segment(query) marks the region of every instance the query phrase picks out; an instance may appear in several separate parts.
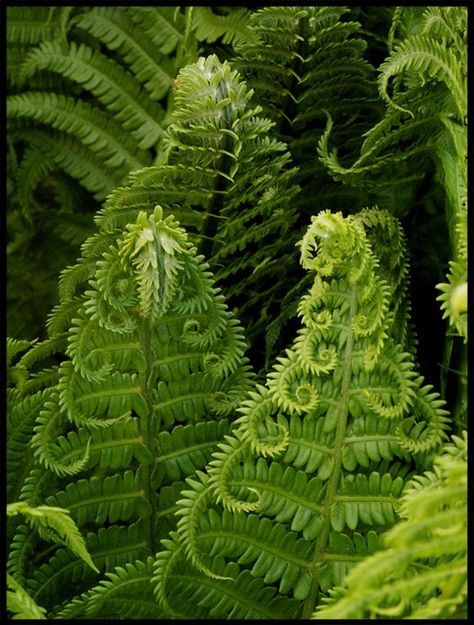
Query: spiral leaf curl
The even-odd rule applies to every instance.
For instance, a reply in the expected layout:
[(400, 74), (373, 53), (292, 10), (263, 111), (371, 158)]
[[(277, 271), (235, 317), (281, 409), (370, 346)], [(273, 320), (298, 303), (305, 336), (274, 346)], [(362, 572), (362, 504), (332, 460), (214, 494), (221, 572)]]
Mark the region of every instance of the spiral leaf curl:
[[(212, 555), (235, 560), (262, 581), (287, 589), (289, 570), (262, 551), (255, 566), (250, 563), (255, 553), (250, 545), (240, 557), (236, 551), (240, 538), (231, 532), (228, 543), (217, 538), (213, 548), (207, 525), (217, 528), (229, 518), (262, 519), (269, 536), (282, 532), (280, 549), (303, 532), (303, 540), (315, 541), (310, 553), (297, 563), (305, 571), (314, 570), (311, 575), (296, 573), (291, 585), (296, 596), (305, 602), (303, 614), (312, 614), (316, 594), (339, 584), (355, 562), (333, 565), (332, 561), (361, 549), (365, 556), (374, 536), (367, 528), (385, 529), (397, 521), (399, 499), (407, 475), (399, 470), (408, 450), (415, 452), (420, 467), (441, 443), (446, 424), (441, 401), (422, 388), (422, 380), (415, 371), (412, 353), (394, 341), (394, 315), (402, 309), (407, 275), (403, 234), (391, 216), (377, 209), (350, 216), (324, 211), (315, 216), (300, 244), (302, 264), (314, 281), (297, 307), (302, 325), (293, 342), (269, 372), (264, 385), (258, 384), (238, 408), (239, 417), (207, 467), (207, 474), (186, 498), (206, 502), (210, 517), (192, 526), (192, 540), (187, 547), (185, 535), (181, 535), (188, 560), (193, 561), (192, 551), (201, 532)], [(395, 262), (386, 248), (376, 247), (371, 236), (373, 228), (394, 233)], [(423, 439), (415, 451), (414, 439), (420, 431)], [(200, 564), (202, 575), (210, 575)]]

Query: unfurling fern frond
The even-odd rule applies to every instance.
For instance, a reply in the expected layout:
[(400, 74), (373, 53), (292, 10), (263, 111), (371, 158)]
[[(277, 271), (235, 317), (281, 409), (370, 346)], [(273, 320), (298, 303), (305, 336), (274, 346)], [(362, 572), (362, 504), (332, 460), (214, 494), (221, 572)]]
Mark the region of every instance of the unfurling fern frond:
[[(369, 187), (346, 187), (334, 184), (324, 165), (317, 158), (317, 144), (324, 131), (327, 111), (334, 118), (334, 142), (344, 163), (351, 162), (358, 152), (362, 135), (380, 118), (382, 106), (377, 98), (374, 69), (364, 57), (366, 45), (359, 31), (360, 25), (348, 16), (348, 9), (343, 7), (295, 7), (280, 6), (260, 8), (250, 16), (250, 36), (235, 44), (236, 57), (232, 61), (254, 92), (253, 101), (262, 106), (264, 114), (276, 123), (271, 133), (287, 142), (294, 163), (298, 168), (294, 179), (302, 189), (292, 202), (295, 207), (296, 219), (291, 242), (296, 244), (312, 214), (336, 205), (344, 212), (354, 212), (374, 203)], [(295, 323), (296, 311), (294, 303), (309, 288), (309, 282), (301, 275), (286, 283), (284, 296), (276, 314), (265, 326), (266, 362), (285, 345), (287, 328)], [(275, 269), (275, 265), (269, 264), (267, 273)]]
[[(15, 152), (16, 166), (9, 166), (9, 179), (12, 185), (12, 206), (28, 223), (29, 239), (23, 238), (21, 260), (15, 247), (9, 247), (9, 281), (19, 286), (9, 296), (9, 333), (19, 336), (42, 336), (42, 323), (46, 310), (56, 304), (54, 285), (59, 270), (74, 261), (78, 247), (90, 233), (72, 219), (64, 232), (64, 212), (93, 214), (107, 194), (125, 179), (129, 172), (150, 164), (155, 155), (155, 149), (165, 125), (166, 108), (172, 109), (171, 88), (178, 69), (189, 58), (180, 54), (183, 24), (182, 15), (172, 8), (110, 7), (23, 8), (8, 10), (7, 18), (9, 94), (7, 115), (10, 140)], [(67, 238), (66, 254), (55, 254), (56, 264), (39, 262), (30, 271), (37, 271), (45, 303), (44, 310), (34, 310), (26, 300), (14, 269), (17, 264), (30, 263), (29, 255), (58, 246), (66, 234)], [(27, 307), (35, 323), (19, 323)], [(8, 225), (13, 237), (16, 228), (24, 233), (20, 223)], [(44, 233), (46, 222), (48, 235), (49, 244)], [(159, 32), (153, 32), (152, 25), (159, 27)]]
[[(154, 580), (157, 599), (170, 614), (189, 617), (197, 607), (189, 599), (193, 582), (177, 595), (174, 581), (177, 571), (187, 566), (200, 572), (203, 585), (221, 586), (223, 594), (229, 583), (237, 595), (236, 579), (232, 582), (213, 564), (221, 558), (236, 565), (236, 575), (247, 572), (266, 587), (278, 588), (279, 597), (298, 600), (302, 617), (310, 616), (318, 600), (341, 582), (355, 563), (377, 549), (377, 535), (398, 520), (399, 498), (409, 475), (399, 465), (407, 458), (408, 438), (414, 444), (420, 467), (446, 438), (447, 421), (437, 394), (430, 394), (414, 370), (413, 355), (393, 340), (398, 334), (394, 327), (405, 292), (406, 266), (404, 236), (397, 221), (384, 211), (372, 211), (345, 218), (341, 214), (324, 211), (314, 218), (300, 244), (301, 262), (314, 281), (310, 290), (300, 301), (298, 312), (302, 322), (294, 341), (267, 376), (266, 386), (258, 385), (240, 405), (234, 430), (220, 444), (205, 472), (188, 481), (178, 505), (178, 530), (172, 541), (162, 541), (166, 549), (157, 555)], [(372, 233), (377, 226), (394, 234), (391, 255)], [(224, 601), (212, 609), (212, 617), (228, 618), (228, 608)], [(205, 618), (211, 615), (206, 599), (199, 597), (198, 606)], [(423, 434), (413, 426), (413, 420), (429, 433)], [(423, 448), (423, 436), (431, 441)]]
[[(270, 137), (272, 123), (259, 115), (261, 109), (250, 104), (251, 93), (237, 72), (227, 62), (221, 63), (214, 54), (181, 70), (174, 96), (175, 109), (161, 143), (162, 151), (156, 165), (131, 174), (128, 186), (116, 190), (96, 217), (97, 223), (109, 233), (118, 232), (143, 209), (151, 211), (156, 202), (171, 212), (186, 225), (199, 250), (208, 258), (221, 287), (226, 289), (230, 304), (238, 306), (241, 319), (249, 326), (248, 335), (250, 339), (261, 333), (276, 303), (274, 296), (285, 281), (295, 282), (289, 258), (293, 251), (293, 239), (287, 236), (296, 216), (291, 204), (299, 189), (292, 182), (295, 170), (290, 167), (290, 160), (284, 144)], [(276, 240), (283, 245), (277, 258), (272, 258), (272, 249)], [(242, 281), (246, 284), (247, 298), (240, 298)], [(277, 282), (274, 278), (276, 265), (282, 274)]]
[[(64, 302), (72, 302), (70, 327), (33, 347), (22, 358), (25, 382), (16, 389), (16, 408), (12, 422), (10, 465), (17, 468), (16, 447), (30, 436), (36, 462), (25, 465), (31, 472), (20, 492), (20, 505), (25, 507), (42, 504), (68, 510), (80, 529), (84, 532), (88, 549), (102, 572), (126, 565), (130, 556), (152, 555), (162, 531), (158, 520), (167, 515), (166, 526), (175, 526), (168, 508), (174, 508), (183, 479), (210, 460), (213, 440), (220, 440), (226, 429), (218, 420), (239, 400), (249, 385), (249, 368), (243, 355), (246, 346), (239, 323), (231, 315), (213, 282), (208, 266), (189, 241), (186, 233), (171, 215), (166, 217), (158, 206), (150, 215), (142, 212), (108, 251), (92, 259), (93, 274), (80, 298), (63, 288)], [(17, 545), (11, 554), (9, 568), (20, 573), (31, 598), (50, 609), (59, 604), (57, 593), (68, 601), (98, 582), (98, 572), (87, 572), (64, 551), (47, 549), (32, 568), (27, 560), (32, 551), (40, 549), (45, 537), (21, 526), (13, 530), (13, 543)], [(32, 366), (38, 371), (41, 357), (47, 357), (55, 345), (62, 345), (63, 362), (56, 366), (57, 380), (44, 390), (28, 395)], [(138, 551), (133, 545), (137, 537), (117, 535), (113, 546), (99, 531), (105, 523), (109, 531), (141, 524), (142, 545)], [(115, 548), (115, 560), (105, 556), (104, 550)], [(175, 441), (172, 455), (166, 453), (168, 440)], [(67, 580), (61, 589), (53, 581), (60, 576)], [(168, 487), (167, 498), (156, 492), (158, 487)], [(75, 575), (83, 581), (74, 589)], [(94, 248), (85, 245), (85, 257)]]

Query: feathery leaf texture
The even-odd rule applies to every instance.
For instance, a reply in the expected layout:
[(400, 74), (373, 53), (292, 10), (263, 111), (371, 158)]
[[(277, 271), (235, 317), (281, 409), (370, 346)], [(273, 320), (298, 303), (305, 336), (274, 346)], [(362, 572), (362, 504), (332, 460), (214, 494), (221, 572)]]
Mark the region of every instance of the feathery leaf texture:
[(35, 619), (42, 620), (46, 618), (46, 613), (45, 609), (37, 605), (31, 598), (25, 590), (11, 575), (7, 574), (7, 585), (8, 589), (6, 594), (7, 606), (16, 619), (26, 619), (30, 620)]
[[(462, 44), (466, 29), (466, 12), (463, 7), (417, 9), (419, 24), (413, 33), (401, 38), (379, 69), (379, 91), (381, 96), (389, 105), (384, 117), (364, 133), (365, 140), (360, 149), (360, 154), (350, 166), (346, 163), (341, 164), (334, 150), (329, 150), (328, 139), (332, 129), (332, 122), (328, 123), (326, 130), (319, 143), (318, 149), (319, 157), (335, 178), (353, 186), (373, 189), (373, 201), (382, 207), (389, 207), (390, 192), (397, 203), (391, 209), (401, 216), (400, 208), (409, 205), (413, 200), (416, 188), (438, 160), (440, 136), (442, 142), (446, 133), (445, 124), (452, 120), (463, 126), (466, 112), (467, 98), (466, 70), (467, 66), (467, 46)], [(393, 76), (393, 94), (389, 96), (387, 87)], [(407, 201), (401, 202), (400, 197), (405, 197)], [(328, 109), (330, 120), (333, 114)], [(393, 193), (394, 187), (399, 193)]]
[[(160, 511), (157, 505), (173, 506), (173, 501), (161, 502), (157, 487), (168, 486), (175, 502), (180, 493), (173, 485), (207, 463), (214, 445), (228, 429), (222, 418), (236, 404), (250, 383), (250, 370), (243, 354), (246, 346), (239, 323), (229, 312), (223, 298), (214, 286), (211, 272), (175, 219), (156, 207), (152, 214), (139, 213), (136, 222), (129, 225), (118, 240), (92, 262), (95, 269), (80, 297), (64, 289), (65, 302), (72, 301), (70, 329), (54, 334), (45, 342), (33, 346), (20, 358), (25, 379), (17, 394), (12, 422), (18, 430), (8, 454), (10, 463), (19, 462), (14, 452), (30, 438), (34, 457), (31, 474), (20, 494), (22, 506), (37, 505), (38, 498), (54, 510), (69, 510), (79, 529), (91, 532), (105, 524), (109, 530), (141, 523), (145, 544), (141, 551), (152, 555)], [(36, 538), (23, 526), (13, 541), (17, 546), (10, 560), (11, 572), (23, 572), (31, 597), (50, 610), (56, 601), (54, 589), (71, 601), (81, 588), (74, 590), (74, 576), (83, 576), (82, 569), (62, 551), (46, 551), (32, 570), (25, 559), (45, 537), (41, 534)], [(54, 384), (31, 395), (20, 395), (29, 382), (29, 368), (34, 364), (37, 369), (57, 344), (63, 347), (63, 362), (56, 366), (58, 376)], [(51, 582), (73, 565), (75, 572), (61, 590)], [(99, 556), (101, 572), (117, 565), (128, 567), (127, 560), (114, 563)], [(119, 553), (131, 553), (124, 536), (117, 546)], [(29, 344), (11, 344), (11, 357)], [(100, 545), (92, 550), (93, 558), (102, 551)]]
[[(131, 174), (128, 185), (113, 192), (95, 220), (106, 231), (114, 234), (135, 218), (137, 212), (158, 203), (171, 212), (188, 228), (199, 250), (209, 259), (219, 284), (226, 292), (230, 305), (239, 305), (239, 316), (248, 329), (247, 335), (251, 341), (255, 333), (262, 332), (271, 309), (276, 303), (274, 295), (286, 280), (293, 280), (289, 257), (293, 252), (293, 239), (288, 236), (296, 216), (291, 206), (299, 188), (292, 182), (295, 171), (290, 165), (290, 156), (283, 143), (271, 138), (272, 121), (260, 116), (260, 107), (250, 105), (251, 93), (239, 75), (227, 62), (221, 63), (215, 54), (185, 67), (178, 76), (174, 100), (175, 109), (161, 143), (160, 159), (156, 165)], [(276, 241), (285, 242), (277, 258), (272, 258), (271, 251)], [(244, 301), (240, 296), (240, 288), (236, 288), (244, 280), (249, 295)], [(274, 270), (277, 264), (282, 275), (277, 282), (274, 278)], [(123, 208), (120, 212), (113, 208), (118, 205)]]
[[(75, 214), (84, 211), (92, 217), (108, 193), (122, 182), (129, 172), (150, 164), (155, 156), (155, 148), (164, 129), (166, 108), (172, 108), (171, 88), (178, 69), (189, 57), (181, 55), (183, 15), (171, 7), (146, 8), (142, 7), (12, 7), (7, 10), (8, 70), (8, 89), (7, 122), (17, 166), (9, 166), (9, 181), (13, 185), (12, 204), (29, 221), (30, 239), (22, 241), (22, 250), (12, 246), (8, 252), (8, 274), (10, 282), (19, 284), (9, 295), (9, 334), (29, 337), (42, 336), (45, 311), (55, 305), (55, 284), (58, 271), (73, 261), (81, 244), (90, 234), (72, 219), (66, 227), (64, 220), (64, 201), (67, 197)], [(44, 293), (45, 307), (38, 310), (30, 306), (13, 267), (30, 264), (30, 272), (44, 282), (40, 291)], [(38, 241), (47, 253), (50, 238), (54, 247), (66, 231), (68, 235), (68, 255), (58, 256), (54, 267), (48, 262), (33, 263), (28, 257), (38, 253)], [(26, 307), (32, 322), (19, 323)], [(61, 196), (54, 191), (55, 186), (62, 188)], [(48, 237), (44, 236), (45, 222), (48, 226)]]
[[(184, 602), (182, 593), (177, 594), (174, 579), (181, 567), (191, 566), (197, 572), (225, 586), (231, 582), (212, 566), (217, 557), (237, 565), (236, 574), (245, 571), (265, 584), (279, 585), (279, 595), (299, 600), (302, 617), (312, 615), (317, 596), (340, 584), (353, 565), (377, 548), (377, 534), (393, 525), (398, 518), (399, 499), (407, 479), (399, 464), (407, 458), (400, 428), (414, 421), (427, 430), (435, 419), (440, 427), (429, 432), (430, 444), (423, 448), (418, 431), (410, 438), (422, 465), (423, 460), (444, 441), (448, 425), (442, 403), (416, 375), (412, 356), (393, 340), (397, 296), (391, 301), (400, 286), (393, 267), (399, 268), (402, 280), (407, 278), (403, 235), (397, 221), (385, 212), (376, 210), (345, 218), (339, 213), (324, 211), (315, 216), (300, 244), (301, 264), (313, 277), (313, 286), (300, 301), (298, 311), (302, 323), (291, 348), (287, 349), (268, 374), (265, 386), (257, 385), (241, 403), (234, 429), (219, 446), (205, 472), (186, 480), (189, 487), (178, 502), (178, 530), (171, 541), (162, 541), (166, 549), (157, 555), (154, 579), (157, 600), (171, 613), (193, 615), (196, 605)], [(391, 256), (382, 246), (372, 245), (369, 233), (377, 222), (397, 234)], [(212, 617), (226, 618), (229, 614), (212, 606)], [(203, 598), (198, 605), (202, 609), (209, 604)]]
[[(260, 8), (250, 16), (250, 31), (255, 37), (234, 43), (236, 55), (232, 62), (255, 93), (252, 100), (262, 106), (264, 113), (276, 124), (272, 132), (287, 142), (294, 163), (298, 168), (295, 174), (295, 181), (302, 189), (293, 201), (297, 217), (290, 235), (292, 246), (300, 238), (312, 214), (336, 205), (340, 210), (354, 212), (374, 203), (374, 198), (361, 187), (351, 187), (350, 192), (333, 183), (325, 165), (317, 158), (316, 147), (324, 130), (327, 111), (335, 119), (333, 142), (339, 147), (339, 156), (349, 163), (356, 157), (363, 133), (379, 120), (381, 113), (375, 82), (375, 70), (364, 57), (366, 45), (359, 32), (360, 25), (346, 17), (349, 9), (342, 7), (292, 7), (280, 6)], [(285, 294), (276, 314), (261, 330), (265, 332), (267, 369), (271, 358), (291, 339), (287, 329), (297, 316), (293, 302), (305, 292), (309, 285), (302, 272), (287, 277)]]
[(414, 478), (408, 483), (401, 501), (400, 512), (402, 520), (383, 536), (383, 548), (352, 569), (345, 581), (345, 587), (336, 589), (314, 615), (314, 619), (351, 619), (384, 618), (409, 619), (449, 619), (464, 618), (462, 605), (467, 595), (467, 440), (465, 431), (463, 439), (454, 436), (452, 442), (443, 449), (443, 453), (436, 457), (434, 470)]
[[(7, 605), (10, 619), (151, 619), (466, 618), (466, 455), (467, 381), (467, 230), (466, 11), (464, 7), (103, 7), (12, 7), (7, 9), (8, 323), (12, 338), (7, 339)], [(418, 284), (430, 280), (430, 290), (444, 275), (437, 306), (427, 312), (447, 329), (443, 354), (421, 325)], [(408, 296), (408, 251), (413, 262), (413, 316)], [(433, 388), (441, 360), (441, 397)]]

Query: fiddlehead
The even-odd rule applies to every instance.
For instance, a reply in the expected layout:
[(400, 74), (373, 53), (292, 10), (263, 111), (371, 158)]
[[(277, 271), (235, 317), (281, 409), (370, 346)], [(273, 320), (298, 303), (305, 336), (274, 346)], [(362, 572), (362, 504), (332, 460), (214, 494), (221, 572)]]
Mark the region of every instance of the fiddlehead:
[[(227, 62), (221, 63), (214, 54), (182, 69), (174, 96), (175, 109), (163, 137), (160, 156), (155, 165), (130, 175), (128, 186), (116, 190), (96, 218), (96, 222), (109, 232), (117, 232), (141, 210), (152, 211), (155, 202), (167, 208), (188, 226), (190, 235), (215, 272), (220, 285), (225, 289), (231, 303), (238, 305), (241, 318), (252, 327), (261, 314), (265, 317), (280, 283), (274, 284), (272, 269), (278, 261), (271, 258), (272, 242), (284, 240), (295, 215), (290, 207), (298, 189), (292, 182), (295, 171), (290, 168), (289, 155), (283, 144), (270, 137), (271, 121), (260, 116), (260, 107), (251, 104), (251, 92), (238, 74)], [(243, 301), (237, 284), (244, 280), (250, 296)], [(292, 241), (287, 241), (282, 255), (292, 254)], [(113, 210), (119, 204), (123, 210)], [(184, 296), (183, 307), (188, 303)]]
[[(21, 360), (26, 378), (22, 389), (28, 389), (28, 366), (37, 365), (52, 351), (64, 349), (63, 360), (56, 368), (58, 377), (51, 387), (18, 404), (18, 416), (32, 409), (39, 412), (30, 436), (36, 462), (21, 495), (24, 500), (69, 509), (79, 528), (85, 528), (86, 543), (102, 572), (124, 565), (126, 574), (134, 576), (128, 558), (153, 553), (153, 542), (163, 535), (158, 520), (161, 516), (171, 517), (184, 477), (210, 460), (211, 444), (202, 445), (202, 435), (224, 435), (222, 426), (213, 431), (207, 421), (216, 419), (224, 410), (224, 404), (238, 402), (249, 383), (250, 370), (243, 355), (246, 346), (240, 325), (230, 312), (214, 284), (208, 268), (177, 221), (157, 207), (150, 215), (142, 211), (112, 246), (106, 233), (100, 246), (100, 235), (83, 247), (88, 284), (79, 297), (79, 284), (62, 282), (64, 301), (75, 303), (69, 328), (56, 334), (52, 322), (52, 338), (31, 348)], [(18, 527), (10, 566), (23, 571), (27, 590), (50, 610), (59, 588), (54, 582), (65, 568), (82, 580), (77, 589), (66, 585), (62, 592), (65, 601), (97, 584), (97, 573), (80, 571), (62, 551), (40, 553), (32, 570), (26, 563), (27, 554), (41, 545), (41, 538)], [(144, 540), (139, 553), (126, 536), (99, 533), (104, 522), (110, 530), (140, 525)], [(176, 441), (173, 456), (180, 466), (179, 474), (172, 470), (164, 445), (164, 433)], [(188, 429), (185, 439), (175, 427), (180, 422), (192, 424), (202, 421), (195, 434)], [(99, 610), (100, 601), (94, 591), (87, 599), (88, 611)], [(216, 374), (216, 358), (225, 357), (225, 366)], [(168, 499), (155, 491), (158, 486), (169, 488)], [(11, 345), (11, 357), (28, 345)], [(103, 557), (104, 551), (115, 548), (116, 558)], [(206, 331), (195, 334), (197, 319)], [(145, 593), (146, 578), (136, 583)], [(195, 288), (202, 296), (197, 306)], [(77, 601), (69, 607), (79, 610)], [(165, 504), (168, 512), (159, 510)], [(120, 572), (117, 583), (124, 579)]]
[[(177, 514), (186, 517), (193, 533), (176, 535), (172, 554), (158, 554), (159, 563), (171, 557), (186, 566), (185, 559), (196, 565), (206, 579), (211, 562), (196, 564), (205, 552), (237, 563), (266, 584), (279, 584), (280, 596), (291, 595), (301, 602), (302, 616), (312, 614), (316, 600), (341, 582), (356, 560), (377, 549), (377, 534), (397, 522), (398, 501), (408, 476), (396, 459), (405, 460), (408, 448), (415, 453), (421, 465), (446, 437), (447, 422), (436, 394), (430, 394), (414, 370), (413, 356), (393, 340), (393, 309), (402, 306), (403, 280), (406, 276), (403, 235), (393, 217), (380, 210), (344, 218), (341, 213), (322, 212), (314, 218), (300, 244), (302, 266), (313, 276), (314, 285), (298, 305), (303, 324), (291, 346), (267, 376), (266, 386), (260, 385), (243, 401), (235, 428), (219, 446), (206, 471), (186, 495)], [(369, 232), (375, 225), (396, 232), (393, 256), (371, 243)], [(177, 603), (175, 594), (156, 568), (156, 594), (163, 606)], [(418, 430), (413, 430), (413, 421), (424, 425), (426, 445), (415, 443)], [(194, 501), (208, 505), (190, 520)], [(250, 545), (246, 538), (251, 529), (258, 541)], [(362, 326), (362, 314), (367, 311), (371, 322)], [(344, 553), (359, 554), (347, 562)], [(181, 610), (189, 610), (191, 605), (181, 602)], [(322, 361), (315, 361), (315, 353), (321, 353)], [(324, 354), (331, 355), (325, 366)], [(220, 574), (211, 567), (211, 576)], [(398, 280), (396, 266), (403, 275)]]

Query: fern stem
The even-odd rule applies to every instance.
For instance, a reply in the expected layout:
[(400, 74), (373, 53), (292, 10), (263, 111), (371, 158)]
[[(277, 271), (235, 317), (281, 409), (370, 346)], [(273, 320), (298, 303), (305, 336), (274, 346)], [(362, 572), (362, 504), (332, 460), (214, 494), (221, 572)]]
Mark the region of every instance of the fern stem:
[[(148, 407), (147, 414), (140, 417), (140, 430), (143, 440), (143, 442), (147, 449), (151, 449), (151, 421), (153, 413), (153, 404), (151, 390), (149, 387), (149, 382), (153, 369), (153, 353), (151, 347), (151, 337), (152, 325), (151, 318), (147, 316), (143, 321), (143, 351), (146, 363), (146, 367), (141, 375), (142, 379), (143, 396)], [(151, 487), (151, 472), (149, 463), (141, 466), (141, 481), (144, 497), (152, 504), (152, 511), (149, 517), (143, 521), (144, 538), (152, 554), (156, 551), (152, 529), (155, 510), (156, 499), (153, 495)], [(159, 425), (159, 416), (157, 416), (157, 432)]]
[(342, 458), (348, 415), (348, 402), (351, 384), (353, 351), (353, 343), (352, 320), (356, 314), (357, 302), (356, 286), (351, 290), (350, 309), (346, 326), (348, 334), (343, 363), (343, 372), (340, 397), (338, 406), (339, 411), (334, 448), (334, 465), (332, 473), (328, 481), (324, 508), (321, 513), (324, 519), (320, 532), (317, 538), (313, 555), (309, 570), (313, 577), (310, 591), (304, 603), (302, 618), (310, 618), (315, 609), (319, 586), (319, 574), (329, 537), (331, 525), (330, 513), (337, 493), (341, 474)]

